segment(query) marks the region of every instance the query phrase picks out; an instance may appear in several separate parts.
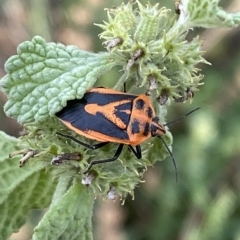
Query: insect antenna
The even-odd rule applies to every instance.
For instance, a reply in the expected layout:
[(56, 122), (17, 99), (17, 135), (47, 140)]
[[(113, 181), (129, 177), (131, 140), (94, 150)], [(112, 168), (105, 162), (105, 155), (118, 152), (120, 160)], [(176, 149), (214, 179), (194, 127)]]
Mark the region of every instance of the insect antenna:
[(167, 150), (172, 159), (173, 165), (174, 165), (176, 180), (176, 184), (178, 181), (178, 170), (176, 162), (172, 152), (171, 151), (168, 146), (166, 142), (163, 138), (163, 137), (159, 135), (158, 137), (161, 139)]
[[(158, 137), (161, 139), (164, 144), (166, 148), (169, 153), (170, 157), (171, 155), (172, 161), (175, 169), (176, 181), (177, 184), (178, 180), (178, 171), (176, 162), (172, 152), (171, 151), (165, 141), (162, 136), (159, 135)], [(173, 124), (181, 120), (187, 116), (191, 114), (201, 108), (199, 107), (196, 108), (190, 111), (184, 115), (172, 121), (165, 124), (164, 125), (164, 126), (168, 126)]]
[(201, 108), (199, 107), (196, 108), (190, 111), (182, 116), (181, 116), (178, 118), (172, 121), (165, 124), (164, 125), (164, 126), (168, 126), (180, 121), (181, 120), (187, 116), (191, 114)]

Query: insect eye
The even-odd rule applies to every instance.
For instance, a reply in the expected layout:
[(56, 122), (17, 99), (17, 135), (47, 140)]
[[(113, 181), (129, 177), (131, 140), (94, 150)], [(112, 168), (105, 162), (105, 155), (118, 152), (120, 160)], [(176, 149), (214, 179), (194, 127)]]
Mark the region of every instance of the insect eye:
[(157, 136), (157, 130), (158, 130), (156, 126), (152, 124), (151, 127), (151, 136), (153, 137)]
[(158, 117), (154, 117), (153, 119), (152, 117), (152, 122), (157, 123), (159, 122), (159, 118)]

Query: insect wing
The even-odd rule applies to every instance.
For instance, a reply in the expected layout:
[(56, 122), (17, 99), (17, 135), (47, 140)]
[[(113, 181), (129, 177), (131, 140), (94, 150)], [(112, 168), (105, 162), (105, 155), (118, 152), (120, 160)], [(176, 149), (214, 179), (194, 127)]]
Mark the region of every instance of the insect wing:
[[(137, 97), (133, 95), (117, 92), (104, 93), (96, 91), (90, 91), (85, 94), (83, 98), (78, 100), (71, 100), (67, 102), (67, 106), (60, 111), (56, 115), (71, 129), (83, 136), (100, 141), (106, 141), (124, 143), (128, 144), (129, 138), (128, 133), (122, 129), (127, 128), (130, 117), (132, 108), (132, 101)], [(98, 88), (95, 90), (107, 90)]]

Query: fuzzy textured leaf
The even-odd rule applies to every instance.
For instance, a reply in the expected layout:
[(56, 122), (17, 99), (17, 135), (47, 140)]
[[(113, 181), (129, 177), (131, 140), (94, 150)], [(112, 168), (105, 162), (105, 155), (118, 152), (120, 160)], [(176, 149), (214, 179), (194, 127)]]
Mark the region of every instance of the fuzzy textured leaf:
[(7, 74), (0, 82), (2, 89), (8, 96), (8, 100), (4, 107), (6, 114), (11, 117), (17, 118), (20, 123), (35, 122), (39, 122), (47, 119), (66, 106), (67, 101), (73, 99), (80, 99), (87, 90), (92, 87), (99, 76), (111, 69), (114, 65), (109, 53), (92, 53), (78, 49), (76, 46), (68, 46), (58, 43), (46, 43), (43, 38), (36, 36), (32, 40), (21, 43), (18, 47), (17, 51), (18, 55), (10, 57), (6, 63), (5, 67)]
[(34, 231), (33, 240), (38, 240), (42, 239), (49, 240), (66, 240), (64, 239), (71, 240), (79, 239), (92, 240), (92, 229), (91, 220), (93, 203), (94, 197), (91, 188), (82, 185), (81, 183), (75, 182), (63, 196), (50, 208)]
[[(10, 159), (7, 155), (9, 154), (8, 150), (14, 151), (16, 148), (17, 139), (8, 136), (4, 133), (0, 131), (1, 146), (8, 146), (7, 151), (4, 147), (1, 155), (0, 168), (0, 184), (1, 188), (0, 195), (0, 213), (1, 211), (0, 225), (1, 239), (6, 239), (10, 236), (12, 232), (17, 231), (25, 222), (29, 211), (34, 208), (46, 208), (50, 204), (53, 193), (55, 189), (55, 185), (52, 180), (52, 176), (42, 169), (41, 171), (42, 165), (36, 164), (29, 165), (23, 168), (19, 168), (19, 159), (15, 157)], [(4, 160), (3, 156), (7, 156)]]
[(218, 5), (220, 0), (182, 0), (179, 7), (181, 12), (179, 20), (186, 28), (197, 27), (211, 28), (224, 27), (237, 27), (240, 23), (240, 12), (233, 13), (229, 13), (224, 10)]
[(12, 137), (1, 131), (0, 132), (0, 165), (2, 160), (3, 161), (7, 158), (8, 158), (10, 153), (18, 149), (17, 144), (20, 141), (16, 138)]

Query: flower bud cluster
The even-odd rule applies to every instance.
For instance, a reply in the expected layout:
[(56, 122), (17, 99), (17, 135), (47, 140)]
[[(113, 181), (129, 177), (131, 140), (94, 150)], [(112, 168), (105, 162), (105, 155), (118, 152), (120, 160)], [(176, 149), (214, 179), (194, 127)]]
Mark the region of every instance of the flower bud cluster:
[[(199, 62), (207, 63), (202, 56), (203, 52), (200, 48), (201, 43), (198, 37), (193, 38), (190, 42), (186, 40), (187, 31), (183, 32), (181, 27), (175, 28), (178, 21), (178, 15), (173, 15), (170, 10), (164, 7), (160, 8), (158, 4), (151, 6), (149, 2), (145, 7), (138, 1), (134, 4), (131, 2), (124, 4), (117, 8), (107, 10), (108, 16), (108, 21), (103, 24), (96, 24), (103, 29), (100, 38), (105, 39), (106, 49), (112, 53), (115, 61), (122, 66), (125, 72), (123, 78), (119, 79), (126, 82), (126, 78), (134, 78), (138, 87), (144, 87), (150, 95), (152, 91), (156, 91), (158, 100), (163, 104), (169, 97), (178, 101), (180, 99), (187, 100), (190, 92), (194, 95), (194, 93), (202, 83), (200, 82), (203, 77), (196, 66)], [(121, 87), (122, 83), (116, 85)]]

